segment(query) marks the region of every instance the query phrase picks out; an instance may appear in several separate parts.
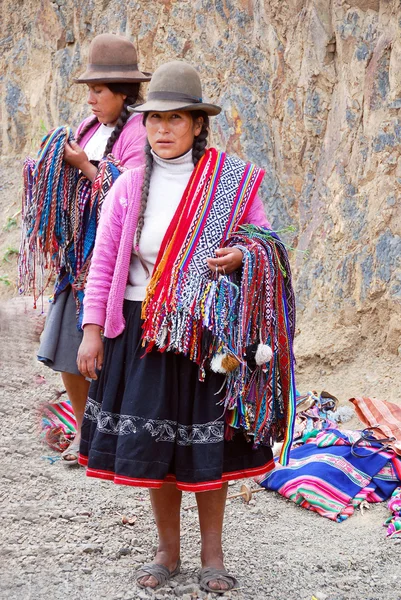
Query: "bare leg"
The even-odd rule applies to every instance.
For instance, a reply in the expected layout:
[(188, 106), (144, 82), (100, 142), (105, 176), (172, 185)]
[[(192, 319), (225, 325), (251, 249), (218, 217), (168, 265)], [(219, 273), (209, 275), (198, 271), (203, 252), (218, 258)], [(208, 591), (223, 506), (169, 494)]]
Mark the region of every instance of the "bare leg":
[[(77, 433), (74, 442), (79, 442), (81, 437), (81, 427), (90, 384), (83, 376), (65, 372), (60, 373), (67, 392), (68, 397), (71, 402), (77, 425)], [(66, 455), (65, 460), (71, 460), (76, 457), (72, 455)]]
[[(224, 569), (222, 542), (222, 534), (225, 506), (228, 484), (224, 483), (221, 489), (205, 492), (201, 492), (196, 494), (201, 535), (201, 557), (202, 567), (211, 567), (219, 569)], [(228, 589), (228, 585), (224, 582), (211, 580), (208, 585), (213, 589), (220, 590)]]
[[(150, 495), (153, 513), (158, 531), (159, 542), (157, 552), (153, 562), (157, 564), (161, 564), (167, 567), (171, 572), (175, 570), (180, 556), (180, 511), (182, 492), (176, 488), (174, 484), (165, 484), (159, 489), (150, 489)], [(152, 588), (157, 587), (158, 581), (151, 575), (142, 577), (139, 581), (139, 584)]]

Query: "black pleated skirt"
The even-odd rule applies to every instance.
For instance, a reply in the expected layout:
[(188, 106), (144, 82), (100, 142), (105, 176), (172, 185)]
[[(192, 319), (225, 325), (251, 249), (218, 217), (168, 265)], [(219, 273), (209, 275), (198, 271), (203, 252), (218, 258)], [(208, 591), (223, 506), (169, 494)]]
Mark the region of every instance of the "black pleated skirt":
[(118, 338), (105, 339), (104, 364), (97, 380), (92, 382), (84, 416), (79, 463), (87, 467), (87, 476), (111, 480), (119, 484), (158, 488), (164, 483), (174, 483), (180, 490), (196, 492), (219, 489), (224, 481), (259, 475), (275, 468), (271, 448), (263, 447), (253, 450), (251, 444), (240, 431), (229, 441), (224, 440), (225, 418), (221, 401), (224, 395), (224, 376), (209, 371), (204, 382), (198, 380), (198, 366), (182, 355), (169, 352), (161, 353), (155, 350), (145, 355), (141, 342), (141, 302), (124, 301), (125, 330)]

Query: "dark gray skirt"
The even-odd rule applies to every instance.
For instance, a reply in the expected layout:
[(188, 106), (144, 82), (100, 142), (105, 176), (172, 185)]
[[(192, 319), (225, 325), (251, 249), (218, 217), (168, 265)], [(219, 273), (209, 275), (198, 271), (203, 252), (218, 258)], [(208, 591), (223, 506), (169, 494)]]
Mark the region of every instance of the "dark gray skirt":
[(77, 329), (76, 310), (76, 306), (71, 287), (70, 285), (66, 290), (59, 295), (56, 302), (51, 304), (48, 312), (37, 355), (38, 360), (55, 371), (70, 373), (80, 375), (76, 362), (78, 349), (82, 340), (83, 332)]

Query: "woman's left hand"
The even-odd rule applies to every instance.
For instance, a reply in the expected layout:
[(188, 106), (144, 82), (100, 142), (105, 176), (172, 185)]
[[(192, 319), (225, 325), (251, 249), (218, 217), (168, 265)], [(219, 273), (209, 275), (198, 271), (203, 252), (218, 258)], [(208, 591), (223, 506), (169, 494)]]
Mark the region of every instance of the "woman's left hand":
[(207, 258), (207, 263), (209, 267), (212, 271), (216, 271), (220, 274), (229, 274), (233, 272), (239, 268), (242, 264), (243, 254), (241, 250), (237, 248), (233, 247), (229, 247), (225, 248), (220, 248), (216, 250), (216, 258)]
[(88, 162), (88, 158), (84, 150), (80, 147), (78, 143), (72, 140), (69, 144), (68, 141), (65, 145), (64, 154), (64, 160), (69, 164), (81, 170), (82, 172), (82, 167), (85, 167)]
[(77, 168), (91, 181), (93, 181), (97, 173), (97, 169), (88, 159), (87, 155), (77, 142), (71, 141), (70, 143), (66, 142), (64, 150), (64, 160), (72, 166)]

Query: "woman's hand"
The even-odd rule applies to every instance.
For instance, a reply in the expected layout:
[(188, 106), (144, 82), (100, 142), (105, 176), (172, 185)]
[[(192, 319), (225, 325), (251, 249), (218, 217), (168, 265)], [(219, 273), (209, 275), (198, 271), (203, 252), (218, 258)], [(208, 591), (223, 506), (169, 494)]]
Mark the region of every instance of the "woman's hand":
[(78, 169), (91, 181), (93, 181), (96, 175), (97, 171), (96, 167), (89, 161), (87, 155), (77, 142), (71, 141), (70, 143), (66, 142), (64, 150), (64, 160), (70, 165)]
[(79, 370), (83, 376), (93, 379), (97, 379), (96, 369), (101, 370), (103, 362), (103, 355), (104, 353), (103, 342), (101, 338), (101, 332), (102, 328), (98, 325), (93, 324), (89, 324), (84, 326), (84, 336), (78, 351), (77, 364)]
[(233, 272), (239, 268), (242, 264), (243, 254), (241, 250), (237, 248), (233, 247), (229, 247), (225, 248), (220, 248), (216, 250), (216, 258), (207, 258), (207, 263), (209, 267), (212, 271), (216, 271), (220, 274), (229, 274)]

